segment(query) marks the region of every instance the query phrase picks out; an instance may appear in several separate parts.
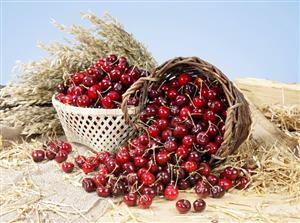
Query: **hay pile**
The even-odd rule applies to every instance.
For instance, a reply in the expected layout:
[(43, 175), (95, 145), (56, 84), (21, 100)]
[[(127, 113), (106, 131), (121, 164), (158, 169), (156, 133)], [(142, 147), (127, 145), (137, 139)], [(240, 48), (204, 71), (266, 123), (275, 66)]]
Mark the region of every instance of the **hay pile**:
[(125, 31), (122, 26), (113, 18), (107, 14), (102, 18), (99, 18), (92, 13), (85, 13), (81, 16), (92, 24), (90, 28), (74, 25), (70, 27), (66, 27), (53, 21), (53, 24), (62, 31), (72, 34), (75, 40), (67, 39), (65, 44), (56, 42), (49, 45), (39, 43), (38, 46), (46, 51), (50, 54), (50, 58), (44, 58), (38, 61), (33, 61), (26, 63), (19, 63), (15, 69), (15, 71), (18, 77), (16, 81), (9, 84), (0, 91), (0, 121), (3, 125), (10, 126), (23, 126), (22, 135), (28, 136), (36, 134), (49, 135), (54, 135), (62, 132), (61, 126), (58, 120), (55, 116), (55, 111), (52, 107), (51, 102), (51, 98), (55, 91), (55, 86), (71, 73), (81, 70), (93, 63), (97, 59), (113, 52), (113, 53), (126, 56), (131, 64), (150, 70), (154, 67), (156, 62), (151, 55), (141, 43), (135, 40), (133, 36)]

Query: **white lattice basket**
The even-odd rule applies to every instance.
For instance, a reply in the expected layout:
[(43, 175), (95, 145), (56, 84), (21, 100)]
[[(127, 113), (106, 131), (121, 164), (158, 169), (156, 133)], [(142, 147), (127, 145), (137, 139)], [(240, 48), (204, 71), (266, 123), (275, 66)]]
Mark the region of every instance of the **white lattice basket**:
[[(125, 122), (123, 113), (121, 109), (110, 109), (88, 108), (82, 108), (64, 104), (60, 102), (53, 96), (52, 101), (53, 105), (56, 110), (66, 136), (67, 140), (71, 142), (76, 142), (85, 145), (98, 152), (103, 151), (109, 151), (111, 152), (115, 150), (121, 145), (131, 136), (135, 133), (134, 129)], [(129, 108), (130, 120), (135, 121), (136, 120), (138, 111), (139, 111), (138, 107)]]

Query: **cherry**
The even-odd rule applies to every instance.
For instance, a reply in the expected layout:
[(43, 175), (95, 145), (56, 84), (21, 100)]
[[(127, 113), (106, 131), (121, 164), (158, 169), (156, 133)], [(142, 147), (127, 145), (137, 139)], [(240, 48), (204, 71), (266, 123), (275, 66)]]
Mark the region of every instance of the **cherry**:
[(195, 188), (195, 192), (198, 196), (198, 197), (202, 198), (206, 198), (210, 193), (210, 188), (208, 184), (203, 181), (199, 181), (196, 185)]
[(214, 125), (210, 125), (207, 130), (207, 134), (212, 137), (216, 136), (218, 134), (218, 130), (217, 129)]
[(157, 174), (157, 179), (164, 185), (166, 185), (170, 183), (171, 179), (171, 178), (170, 174), (166, 171), (165, 170), (160, 172)]
[(74, 164), (70, 162), (64, 162), (62, 165), (62, 170), (66, 173), (71, 173), (72, 172), (74, 168)]
[(209, 164), (205, 162), (203, 162), (199, 164), (199, 173), (203, 176), (209, 176), (211, 172), (211, 168)]
[(67, 95), (62, 98), (62, 102), (65, 104), (72, 105), (73, 104), (73, 100), (71, 95)]
[(183, 73), (179, 75), (178, 78), (178, 82), (179, 86), (183, 86), (187, 84), (188, 84), (189, 81), (191, 81), (191, 78), (189, 74)]
[(43, 161), (45, 157), (45, 153), (44, 150), (34, 150), (31, 154), (32, 157), (34, 162), (39, 162)]
[(97, 157), (100, 163), (104, 164), (106, 160), (110, 157), (110, 153), (107, 151), (103, 151), (98, 153), (97, 152)]
[(139, 140), (141, 144), (145, 146), (148, 145), (149, 141), (149, 139), (147, 135), (145, 134), (143, 134), (139, 136)]
[(205, 98), (203, 97), (198, 97), (200, 96), (196, 97), (193, 99), (193, 103), (196, 108), (200, 108), (205, 106), (206, 104), (207, 103)]
[(169, 89), (167, 92), (167, 97), (172, 100), (176, 99), (176, 98), (178, 94), (176, 89)]
[(206, 208), (206, 204), (204, 200), (202, 199), (198, 199), (193, 202), (193, 207), (195, 212), (201, 212)]
[(177, 187), (174, 186), (174, 185), (170, 185), (166, 187), (164, 193), (164, 197), (168, 200), (175, 200), (178, 196), (179, 192), (177, 188)]
[(206, 110), (204, 113), (203, 118), (205, 121), (215, 123), (217, 119), (217, 116), (216, 118), (215, 112), (214, 112), (211, 110)]
[(137, 193), (130, 193), (123, 196), (123, 202), (128, 206), (133, 207), (131, 206), (136, 206), (137, 202), (137, 198), (138, 198), (136, 194)]
[(176, 126), (173, 132), (173, 135), (177, 138), (182, 138), (187, 135), (188, 131), (186, 127), (183, 125), (180, 125)]
[(165, 129), (167, 130), (162, 131), (161, 136), (164, 141), (167, 141), (172, 135), (172, 131), (169, 129)]
[(195, 127), (194, 125), (192, 129), (191, 128), (191, 133), (195, 135), (196, 135), (202, 131), (203, 129), (202, 125), (198, 123), (196, 125), (195, 123)]
[(96, 190), (97, 193), (99, 197), (108, 197), (111, 193), (111, 189), (108, 187), (104, 187), (106, 186), (99, 185)]
[(231, 180), (234, 180), (239, 176), (239, 172), (236, 168), (232, 167), (226, 167), (223, 171), (223, 176)]
[(155, 188), (155, 186), (153, 187), (149, 187), (145, 186), (147, 187), (142, 187), (141, 191), (143, 195), (149, 195), (152, 199), (156, 196), (156, 192), (154, 188)]
[(108, 89), (112, 87), (112, 83), (110, 79), (105, 77), (99, 84), (99, 85), (102, 90), (102, 91), (106, 91)]
[(213, 174), (211, 174), (207, 176), (207, 179), (208, 181), (212, 186), (217, 185), (219, 180), (218, 177)]
[(120, 69), (114, 68), (114, 69), (110, 71), (109, 75), (111, 80), (113, 81), (117, 81), (116, 82), (120, 80), (121, 76), (121, 72)]
[(82, 96), (78, 96), (77, 101), (77, 106), (80, 107), (87, 107), (89, 106), (91, 102), (89, 97), (86, 95), (80, 95)]
[(89, 162), (85, 162), (84, 164), (83, 162), (82, 169), (85, 174), (91, 173), (89, 172), (93, 172), (94, 168), (94, 165), (93, 164)]
[(199, 181), (201, 177), (199, 173), (196, 172), (192, 173), (189, 177), (189, 179), (191, 186), (195, 186)]
[(148, 132), (151, 137), (157, 137), (160, 133), (160, 131), (157, 125), (154, 124), (148, 127)]
[(89, 75), (85, 76), (84, 76), (82, 81), (83, 85), (87, 87), (91, 87), (92, 85), (96, 84), (96, 81), (94, 77)]
[(125, 162), (122, 166), (123, 174), (128, 175), (130, 173), (134, 173), (136, 168), (134, 164), (131, 162), (127, 162), (126, 164)]
[(213, 142), (209, 142), (205, 147), (205, 150), (208, 151), (209, 154), (212, 155), (217, 153), (218, 149), (218, 148), (217, 144)]
[(129, 153), (126, 151), (119, 151), (118, 153), (117, 151), (116, 158), (116, 162), (119, 164), (123, 164), (129, 162), (130, 158)]
[(134, 162), (135, 166), (141, 168), (141, 167), (145, 167), (147, 164), (147, 159), (146, 159), (141, 156), (136, 156), (138, 157), (134, 157)]
[(76, 74), (72, 75), (71, 79), (74, 84), (77, 85), (81, 84), (83, 80), (83, 79), (85, 76), (84, 72), (80, 72), (78, 73), (74, 73)]
[(87, 93), (88, 97), (92, 99), (98, 99), (100, 90), (100, 86), (96, 84), (96, 85), (91, 86), (88, 90)]
[(59, 151), (56, 155), (55, 160), (57, 161), (55, 162), (61, 163), (67, 160), (68, 156), (68, 154), (67, 153), (63, 151)]
[(157, 122), (157, 127), (161, 130), (165, 130), (168, 126), (168, 121), (165, 119), (159, 119)]
[(209, 142), (209, 138), (207, 134), (205, 133), (207, 132), (202, 132), (204, 131), (200, 132), (199, 132), (196, 137), (196, 142), (200, 145), (205, 145)]
[(187, 104), (188, 102), (188, 98), (184, 95), (180, 95), (176, 96), (176, 97), (175, 101), (177, 106), (181, 107)]
[(67, 153), (68, 154), (72, 152), (72, 148), (71, 144), (64, 142), (63, 141), (60, 147), (61, 151), (63, 151)]
[(162, 107), (159, 107), (158, 112), (158, 114), (161, 119), (167, 119), (169, 117), (170, 113), (170, 109), (164, 106), (160, 106)]
[(84, 94), (84, 88), (80, 86), (75, 86), (73, 90), (73, 95), (75, 95), (79, 96), (83, 94)]
[(48, 160), (52, 160), (55, 159), (56, 155), (56, 153), (50, 150), (46, 150), (46, 153), (45, 154)]
[(147, 186), (148, 186), (154, 183), (155, 182), (155, 178), (153, 174), (149, 172), (145, 172), (147, 173), (142, 174), (141, 179), (142, 183)]
[(180, 111), (180, 117), (184, 119), (190, 116), (191, 112), (191, 109), (188, 107), (183, 107)]
[(117, 82), (117, 83), (114, 84), (112, 89), (117, 92), (121, 94), (124, 90), (124, 88), (122, 84)]
[(237, 178), (235, 182), (236, 186), (237, 189), (241, 190), (247, 188), (248, 184), (249, 184), (249, 180), (245, 177), (243, 176), (241, 176)]
[(185, 190), (189, 188), (190, 188), (191, 185), (190, 185), (189, 181), (180, 179), (177, 184), (179, 189), (181, 190)]
[(79, 166), (77, 167), (82, 168), (83, 164), (86, 162), (86, 158), (84, 156), (80, 155), (79, 155), (75, 157), (75, 163)]
[(114, 101), (120, 101), (121, 100), (121, 96), (120, 95), (117, 91), (112, 91), (108, 92), (106, 96), (110, 98)]
[(183, 165), (183, 167), (186, 171), (190, 173), (196, 171), (197, 169), (197, 163), (193, 161), (186, 161)]
[(126, 74), (122, 74), (120, 80), (122, 84), (126, 86), (130, 86), (134, 81), (133, 79), (130, 75)]
[(101, 166), (98, 170), (98, 175), (100, 175), (107, 176), (108, 172), (107, 168), (105, 166)]
[(141, 196), (138, 200), (138, 206), (143, 209), (146, 209), (150, 207), (152, 203), (152, 199), (151, 196), (145, 194)]
[(109, 173), (118, 173), (120, 169), (120, 166), (117, 164), (115, 159), (109, 158), (105, 161), (105, 165)]
[(207, 98), (210, 100), (212, 100), (216, 99), (217, 95), (217, 91), (215, 89), (212, 89), (208, 90), (207, 94)]
[(93, 180), (91, 179), (93, 178), (84, 178), (82, 181), (82, 186), (85, 190), (86, 192), (91, 193), (89, 192), (94, 192), (96, 190), (96, 186)]
[(186, 213), (191, 209), (191, 205), (190, 201), (189, 201), (185, 199), (181, 199), (176, 202), (176, 207), (177, 211), (181, 214), (185, 214)]
[(101, 103), (104, 108), (108, 109), (112, 109), (114, 107), (114, 103), (112, 99), (108, 96), (106, 96), (102, 98)]
[(163, 151), (159, 152), (156, 156), (156, 161), (159, 165), (163, 166), (166, 165), (169, 159), (169, 156), (167, 152), (161, 152)]
[(219, 147), (223, 142), (223, 137), (220, 135), (219, 135), (215, 137), (215, 141), (214, 141)]
[(176, 155), (181, 158), (184, 158), (188, 156), (188, 149), (187, 148), (183, 146), (179, 146), (176, 151)]
[(107, 180), (106, 176), (98, 173), (97, 175), (93, 176), (93, 178), (92, 178), (97, 187), (99, 187), (101, 184), (101, 186), (105, 186), (107, 184)]
[(197, 163), (201, 160), (201, 156), (200, 153), (196, 151), (193, 151), (189, 153), (188, 161), (189, 159), (189, 161), (193, 161)]
[(138, 178), (137, 173), (131, 173), (126, 176), (126, 177), (128, 185), (133, 185), (137, 184), (138, 180)]
[(210, 188), (210, 195), (214, 198), (220, 198), (224, 196), (225, 192), (225, 191), (221, 186), (217, 185), (213, 186)]
[(164, 148), (169, 152), (171, 152), (176, 151), (177, 147), (177, 144), (175, 140), (170, 140), (164, 143)]
[(182, 144), (187, 147), (191, 147), (194, 141), (194, 137), (190, 135), (185, 135), (187, 136), (184, 136), (182, 140)]
[(211, 102), (208, 104), (208, 107), (214, 112), (220, 112), (223, 108), (222, 102), (220, 100), (216, 100)]
[(221, 178), (218, 183), (219, 187), (220, 186), (225, 190), (230, 190), (228, 189), (232, 188), (233, 184), (231, 180), (226, 178)]

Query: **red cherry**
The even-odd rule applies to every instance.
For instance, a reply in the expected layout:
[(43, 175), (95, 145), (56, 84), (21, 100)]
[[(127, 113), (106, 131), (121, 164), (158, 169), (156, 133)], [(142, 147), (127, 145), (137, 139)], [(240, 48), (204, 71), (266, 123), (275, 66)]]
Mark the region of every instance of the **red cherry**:
[(31, 155), (33, 159), (34, 162), (40, 162), (44, 160), (45, 156), (45, 154), (44, 150), (34, 150)]
[(61, 145), (60, 149), (68, 154), (72, 152), (72, 148), (71, 144), (65, 142), (64, 141)]
[(104, 78), (99, 84), (99, 85), (102, 90), (102, 91), (106, 91), (108, 89), (112, 87), (112, 83), (110, 79), (106, 78)]
[(224, 196), (225, 195), (225, 191), (221, 186), (217, 185), (216, 185), (210, 188), (210, 195), (214, 198), (220, 198)]
[(188, 131), (186, 127), (183, 125), (177, 125), (174, 130), (173, 133), (173, 135), (177, 138), (182, 138), (187, 135)]
[(101, 166), (98, 170), (98, 175), (100, 175), (107, 176), (108, 172), (107, 168), (105, 166)]
[(98, 186), (96, 191), (99, 197), (108, 197), (111, 193), (111, 189), (108, 187), (106, 187), (101, 185), (99, 186)]
[(73, 104), (73, 100), (71, 95), (67, 95), (62, 98), (62, 103), (66, 104), (71, 105)]
[(63, 151), (59, 151), (56, 155), (55, 160), (57, 161), (55, 162), (61, 163), (67, 160), (68, 156), (68, 154), (67, 153)]
[(136, 194), (137, 193), (131, 193), (124, 195), (123, 200), (123, 202), (128, 206), (133, 207), (131, 206), (136, 206), (137, 202), (137, 198), (138, 198)]
[(206, 208), (206, 204), (204, 200), (202, 199), (198, 199), (194, 201), (193, 206), (195, 212), (201, 212)]
[(196, 193), (198, 197), (202, 198), (206, 198), (210, 193), (210, 188), (208, 184), (203, 181), (199, 181), (196, 185), (194, 189), (195, 189), (195, 193)]
[(80, 73), (75, 73), (72, 77), (72, 79), (71, 77), (73, 83), (76, 85), (78, 85), (82, 83), (84, 76), (85, 78), (85, 73), (83, 72), (78, 72)]
[(223, 142), (223, 137), (219, 135), (217, 136), (216, 136), (214, 140), (216, 141), (214, 141), (219, 147)]
[(66, 173), (71, 173), (72, 172), (74, 168), (74, 164), (70, 162), (64, 162), (62, 165), (62, 170)]
[(223, 176), (231, 180), (234, 180), (239, 176), (239, 172), (236, 168), (232, 167), (226, 167), (223, 171)]
[(167, 92), (167, 97), (172, 100), (174, 100), (177, 96), (178, 94), (176, 89), (169, 89)]
[(176, 153), (177, 157), (182, 158), (183, 158), (187, 157), (188, 153), (188, 149), (187, 148), (183, 146), (179, 146), (176, 151)]
[(158, 126), (153, 124), (154, 125), (149, 126), (148, 128), (148, 132), (151, 137), (156, 137), (160, 134), (160, 130), (159, 130)]
[(178, 82), (180, 86), (184, 86), (184, 85), (188, 84), (188, 83), (191, 79), (190, 75), (185, 73), (181, 73), (183, 74), (180, 74), (178, 78)]
[(203, 97), (198, 97), (200, 96), (196, 97), (193, 99), (193, 103), (196, 108), (200, 108), (205, 106), (206, 104), (207, 103), (205, 98)]
[(188, 160), (193, 161), (197, 163), (201, 160), (201, 156), (199, 152), (197, 151), (194, 151), (190, 152), (188, 159)]
[(73, 90), (73, 94), (79, 96), (83, 94), (84, 94), (84, 88), (80, 86), (75, 86)]
[(97, 158), (98, 158), (100, 163), (104, 164), (107, 159), (108, 157), (109, 159), (110, 153), (107, 151), (103, 151), (98, 153), (97, 154)]
[(209, 91), (208, 89), (207, 97), (209, 100), (213, 100), (216, 99), (217, 95), (217, 91), (214, 89), (210, 89)]
[(82, 84), (87, 87), (91, 87), (92, 85), (96, 84), (96, 80), (93, 76), (87, 75), (86, 77), (85, 75), (82, 81)]
[(88, 90), (87, 94), (89, 98), (94, 99), (98, 99), (100, 90), (100, 86), (97, 84), (92, 86), (88, 89)]
[(92, 178), (84, 178), (82, 181), (82, 186), (85, 190), (85, 191), (89, 193), (94, 191), (96, 190), (96, 186), (93, 181)]
[(197, 163), (193, 161), (186, 161), (183, 165), (183, 167), (186, 171), (190, 173), (196, 171), (197, 169)]
[(213, 174), (211, 174), (207, 176), (207, 179), (209, 183), (213, 186), (218, 184), (218, 179), (219, 181), (218, 177)]
[(189, 100), (188, 99), (185, 95), (178, 95), (175, 100), (177, 106), (181, 107), (187, 104)]
[(111, 91), (109, 92), (108, 92), (106, 96), (110, 98), (114, 101), (121, 101), (121, 97), (119, 93), (115, 91)]
[(97, 175), (96, 175), (92, 178), (97, 187), (101, 186), (105, 186), (107, 182), (107, 179), (105, 175), (102, 175), (98, 173)]
[(199, 164), (199, 173), (203, 176), (209, 176), (211, 172), (211, 168), (209, 164), (205, 162), (203, 162)]
[(237, 189), (241, 190), (247, 188), (249, 184), (249, 181), (246, 177), (242, 176), (240, 177), (238, 177), (235, 182), (236, 186)]
[(94, 165), (88, 162), (86, 162), (82, 165), (82, 169), (85, 174), (87, 174), (91, 172), (93, 172), (94, 168)]
[(169, 152), (171, 152), (176, 151), (177, 147), (177, 144), (175, 140), (170, 140), (166, 142), (165, 141), (164, 148)]
[(120, 80), (121, 76), (122, 73), (121, 73), (120, 69), (114, 68), (114, 69), (110, 71), (109, 75), (111, 80), (113, 81), (117, 81), (116, 82)]
[(130, 158), (129, 153), (126, 151), (119, 151), (116, 155), (116, 162), (119, 164), (123, 164), (127, 162), (129, 162)]
[(230, 190), (228, 189), (232, 188), (233, 184), (231, 180), (226, 178), (223, 178), (219, 180), (218, 185), (220, 186), (225, 190)]
[(158, 114), (161, 119), (167, 119), (169, 117), (170, 113), (170, 109), (166, 107), (162, 106), (158, 109)]
[(122, 84), (126, 86), (130, 86), (134, 81), (133, 79), (130, 75), (126, 74), (122, 74), (120, 80)]
[(210, 125), (207, 130), (207, 134), (212, 137), (216, 136), (218, 134), (218, 130), (217, 130), (216, 126), (212, 125)]
[(194, 137), (190, 135), (187, 135), (183, 137), (182, 142), (183, 145), (189, 148), (190, 147), (192, 146), (194, 141)]
[(199, 145), (206, 145), (208, 143), (209, 139), (208, 135), (206, 134), (208, 133), (201, 131), (203, 132), (198, 133), (196, 137), (196, 140)]
[(77, 101), (77, 106), (80, 107), (87, 107), (89, 106), (91, 102), (89, 97), (86, 95), (80, 95), (82, 96), (78, 96)]
[(217, 119), (216, 115), (214, 114), (216, 113), (211, 110), (206, 110), (204, 113), (203, 119), (208, 122), (211, 121), (209, 122), (215, 123)]
[(156, 161), (159, 165), (163, 166), (167, 164), (169, 159), (169, 156), (167, 152), (159, 152), (156, 156)]
[(139, 207), (143, 209), (146, 209), (150, 207), (152, 203), (152, 199), (150, 195), (147, 195), (145, 194), (143, 195), (139, 198), (138, 203)]
[(145, 168), (140, 168), (137, 173), (138, 178), (140, 178), (141, 180), (142, 175), (147, 172), (147, 169)]
[(167, 186), (164, 192), (164, 197), (168, 200), (174, 200), (178, 197), (179, 193), (178, 189), (174, 185), (171, 185)]
[(138, 157), (134, 157), (134, 162), (135, 166), (141, 168), (141, 167), (145, 167), (147, 164), (147, 159), (146, 159), (141, 156), (136, 156)]
[(107, 109), (112, 109), (114, 107), (114, 103), (110, 97), (106, 96), (102, 98), (101, 102), (103, 107)]
[(153, 174), (149, 172), (145, 172), (147, 173), (142, 174), (141, 178), (142, 182), (144, 185), (148, 186), (154, 183), (155, 182), (155, 178)]
[(52, 160), (55, 159), (56, 155), (56, 153), (50, 150), (47, 150), (45, 154), (48, 160)]
[(184, 199), (180, 199), (182, 200), (178, 200), (176, 203), (176, 207), (177, 211), (181, 214), (184, 214), (188, 212), (191, 208), (191, 204), (188, 200)]
[(188, 107), (183, 107), (180, 111), (180, 117), (184, 119), (185, 119), (190, 116), (191, 112), (191, 109)]
[(216, 154), (217, 150), (218, 152), (218, 147), (216, 143), (212, 142), (210, 142), (205, 146), (205, 150), (207, 150), (210, 155)]
[(158, 128), (161, 130), (165, 130), (168, 126), (168, 121), (164, 119), (159, 119), (156, 124), (157, 124)]
[(86, 158), (83, 156), (79, 155), (75, 157), (75, 163), (79, 166), (77, 167), (82, 168), (82, 165), (86, 162)]

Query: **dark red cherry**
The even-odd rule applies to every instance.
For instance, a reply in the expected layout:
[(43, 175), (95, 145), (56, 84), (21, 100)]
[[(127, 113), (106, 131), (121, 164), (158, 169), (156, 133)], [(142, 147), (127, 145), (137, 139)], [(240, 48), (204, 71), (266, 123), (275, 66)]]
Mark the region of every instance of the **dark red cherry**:
[(188, 200), (184, 199), (181, 199), (176, 202), (176, 207), (177, 211), (181, 214), (184, 214), (188, 212), (191, 208), (191, 204)]
[(194, 201), (193, 206), (195, 212), (203, 212), (201, 211), (205, 210), (206, 206), (206, 204), (204, 200), (202, 199), (198, 199)]

